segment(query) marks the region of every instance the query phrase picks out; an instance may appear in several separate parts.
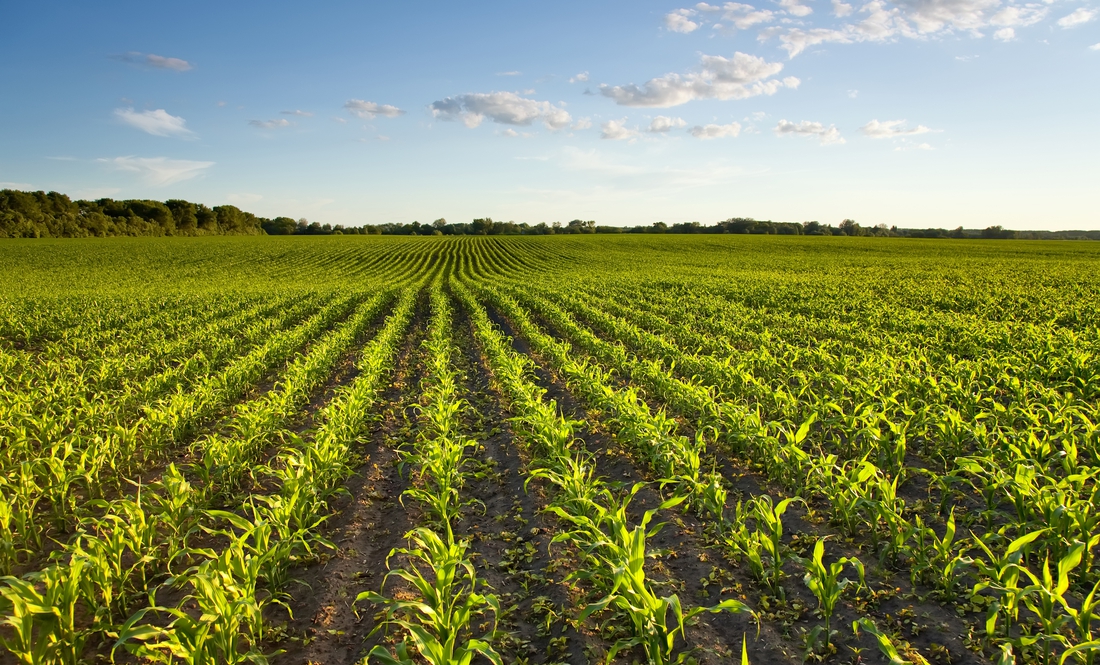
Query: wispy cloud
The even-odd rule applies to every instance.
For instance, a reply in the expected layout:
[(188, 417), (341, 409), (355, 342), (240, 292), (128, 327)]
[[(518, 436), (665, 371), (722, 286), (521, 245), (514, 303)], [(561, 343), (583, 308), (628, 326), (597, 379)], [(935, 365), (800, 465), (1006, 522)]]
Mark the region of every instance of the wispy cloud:
[(514, 71), (497, 72), (496, 75), (499, 76), (520, 76), (523, 72), (512, 70)]
[(548, 102), (528, 99), (511, 92), (492, 92), (490, 93), (472, 93), (449, 97), (432, 103), (430, 107), (433, 117), (445, 120), (461, 120), (468, 128), (476, 128), (486, 117), (495, 123), (520, 126), (528, 126), (540, 120), (552, 131), (567, 127), (572, 121), (571, 115), (563, 109)]
[(609, 120), (601, 125), (601, 139), (614, 140), (624, 140), (633, 139), (641, 135), (636, 128), (632, 129), (625, 126), (626, 118), (617, 120)]
[(291, 125), (290, 121), (281, 118), (279, 119), (275, 119), (263, 121), (261, 120), (250, 120), (248, 123), (249, 125), (263, 129), (275, 129), (287, 127)]
[(145, 54), (138, 52), (129, 52), (115, 57), (123, 61), (146, 66), (159, 69), (164, 69), (181, 72), (190, 70), (194, 66), (189, 62), (182, 59), (171, 57), (166, 57), (154, 54)]
[(589, 72), (585, 71), (579, 73), (572, 77), (568, 79), (568, 83), (585, 82), (589, 81)]
[(701, 139), (712, 139), (732, 137), (737, 137), (741, 130), (741, 124), (734, 122), (726, 125), (712, 124), (692, 127), (689, 131), (693, 137)]
[(1058, 20), (1057, 23), (1061, 28), (1069, 28), (1084, 24), (1089, 22), (1096, 18), (1099, 11), (1082, 7), (1067, 15)]
[(344, 104), (344, 108), (354, 115), (367, 119), (372, 119), (378, 116), (390, 117), (391, 118), (400, 116), (405, 114), (405, 111), (395, 106), (356, 99), (351, 99)]
[(700, 27), (700, 23), (694, 21), (690, 18), (695, 15), (695, 11), (691, 9), (677, 9), (665, 15), (664, 20), (666, 28), (670, 31), (685, 34), (692, 32)]
[(32, 185), (28, 183), (4, 181), (0, 181), (0, 189), (7, 189), (28, 191), (33, 189)]
[(294, 110), (292, 111), (281, 111), (280, 113), (284, 115), (289, 115), (299, 117), (313, 117), (314, 113), (300, 110)]
[(800, 83), (798, 78), (788, 77), (781, 80), (772, 78), (783, 69), (782, 63), (768, 62), (762, 58), (737, 51), (732, 58), (707, 55), (702, 56), (699, 69), (686, 75), (672, 73), (647, 81), (644, 85), (600, 86), (600, 93), (623, 106), (670, 107), (701, 99), (740, 99), (761, 95), (771, 95), (783, 88), (797, 88)]
[(657, 116), (651, 120), (650, 125), (646, 131), (650, 133), (666, 133), (675, 128), (685, 127), (686, 123), (683, 119), (678, 117)]
[(932, 132), (933, 130), (923, 125), (919, 125), (911, 129), (904, 128), (905, 120), (880, 121), (874, 119), (860, 128), (861, 132), (868, 137), (876, 139), (893, 138), (916, 135)]
[(121, 156), (113, 158), (104, 158), (97, 161), (117, 170), (135, 174), (148, 184), (156, 186), (162, 186), (188, 180), (200, 176), (216, 162), (173, 159), (165, 157), (144, 158), (132, 156)]
[(163, 109), (140, 111), (136, 111), (132, 108), (120, 109), (114, 110), (114, 115), (125, 123), (140, 130), (152, 135), (165, 137), (194, 138), (193, 132), (186, 127), (186, 121), (181, 117), (172, 115)]
[(820, 122), (802, 121), (797, 124), (784, 119), (779, 121), (774, 130), (778, 136), (800, 136), (819, 139), (821, 145), (842, 144), (846, 141), (834, 125), (827, 127)]

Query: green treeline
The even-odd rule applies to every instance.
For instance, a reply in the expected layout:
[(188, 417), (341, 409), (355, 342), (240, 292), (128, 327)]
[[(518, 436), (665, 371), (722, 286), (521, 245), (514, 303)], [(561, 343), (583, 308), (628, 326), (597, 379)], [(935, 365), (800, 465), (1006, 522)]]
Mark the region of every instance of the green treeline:
[(984, 229), (907, 229), (883, 225), (863, 227), (848, 218), (836, 226), (811, 221), (799, 223), (766, 221), (737, 217), (707, 225), (698, 222), (664, 223), (626, 227), (597, 225), (595, 221), (573, 220), (564, 225), (559, 222), (534, 225), (481, 218), (468, 223), (450, 223), (443, 218), (430, 223), (391, 223), (350, 227), (298, 220), (287, 217), (263, 218), (229, 205), (211, 207), (176, 199), (167, 201), (98, 199), (94, 201), (76, 200), (56, 192), (27, 192), (5, 189), (0, 191), (0, 238), (144, 236), (253, 235), (324, 235), (345, 234), (388, 235), (526, 235), (639, 233), (656, 234), (748, 234), (793, 235), (884, 236), (947, 238), (1100, 239), (1100, 231), (1011, 231), (995, 225)]
[(106, 198), (94, 201), (72, 200), (66, 195), (55, 192), (27, 192), (0, 189), (0, 237), (53, 237), (207, 235), (262, 235), (264, 219), (230, 205), (210, 207), (181, 200), (156, 201), (146, 200), (128, 200), (118, 201)]

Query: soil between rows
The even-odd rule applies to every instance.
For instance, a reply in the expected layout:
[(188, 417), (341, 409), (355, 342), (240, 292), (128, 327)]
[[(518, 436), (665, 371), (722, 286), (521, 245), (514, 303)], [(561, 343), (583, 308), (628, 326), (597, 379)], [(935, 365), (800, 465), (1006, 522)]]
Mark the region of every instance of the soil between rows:
[[(981, 655), (967, 648), (964, 640), (972, 631), (963, 618), (939, 604), (922, 599), (929, 590), (914, 587), (864, 554), (852, 540), (836, 538), (815, 515), (796, 505), (784, 515), (786, 542), (798, 556), (809, 556), (816, 539), (828, 536), (826, 562), (842, 556), (862, 556), (868, 571), (868, 584), (873, 593), (843, 600), (832, 620), (833, 629), (841, 629), (839, 659), (848, 654), (857, 661), (884, 662), (868, 634), (856, 640), (848, 628), (855, 619), (869, 615), (885, 631), (894, 633), (924, 654), (940, 655), (942, 663), (988, 663)], [(686, 583), (689, 597), (681, 594), (681, 601), (707, 604), (701, 579), (714, 576), (765, 616), (760, 641), (749, 645), (750, 657), (756, 659), (762, 645), (768, 662), (801, 662), (803, 646), (800, 637), (822, 622), (812, 613), (818, 602), (799, 580), (802, 568), (792, 562), (785, 565), (787, 602), (781, 605), (751, 576), (704, 537), (705, 527), (693, 514), (665, 511), (661, 518), (675, 524), (678, 532), (673, 536), (672, 524), (650, 541), (655, 549), (669, 549), (669, 541), (680, 554), (666, 561), (669, 572)], [(780, 498), (786, 493), (747, 466), (719, 451), (714, 458), (737, 498), (745, 499), (765, 493)], [(610, 446), (593, 440), (588, 450), (597, 451), (597, 470), (609, 480), (656, 481), (639, 470), (643, 463), (630, 463), (631, 453), (616, 445), (610, 435)], [(587, 442), (593, 430), (600, 432), (599, 413), (586, 411), (571, 395), (559, 376), (540, 368), (537, 372), (541, 384), (566, 412), (589, 422), (589, 431), (582, 436)], [(514, 349), (537, 358), (500, 312), (488, 305), (490, 316), (513, 340)], [(659, 498), (650, 486), (640, 493), (631, 507), (639, 518), (642, 510), (657, 506)], [(529, 310), (535, 323), (559, 340), (568, 340), (544, 319)], [(715, 623), (728, 615), (704, 615), (704, 622)], [(708, 646), (713, 652), (730, 657), (719, 645)], [(660, 401), (650, 399), (651, 407), (662, 408)], [(777, 622), (783, 630), (774, 629)]]
[(295, 570), (292, 575), (299, 583), (292, 586), (289, 604), (293, 614), (275, 617), (286, 622), (283, 638), (271, 646), (283, 651), (272, 659), (272, 663), (355, 663), (362, 657), (368, 634), (375, 628), (374, 613), (366, 606), (357, 614), (353, 602), (360, 591), (379, 588), (386, 569), (386, 557), (393, 548), (401, 545), (412, 522), (398, 501), (408, 482), (398, 474), (396, 445), (405, 439), (410, 429), (405, 407), (416, 398), (419, 381), (418, 355), (427, 317), (427, 300), (422, 297), (418, 300), (413, 319), (401, 345), (389, 384), (379, 397), (376, 409), (379, 415), (357, 452), (362, 460), (346, 484), (347, 493), (336, 502), (332, 516), (324, 526), (325, 535), (336, 547), (319, 563)]

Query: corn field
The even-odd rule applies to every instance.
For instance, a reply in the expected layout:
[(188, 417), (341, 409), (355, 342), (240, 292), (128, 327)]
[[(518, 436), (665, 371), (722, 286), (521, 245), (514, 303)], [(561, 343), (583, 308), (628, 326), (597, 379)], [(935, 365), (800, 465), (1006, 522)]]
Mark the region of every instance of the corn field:
[(1100, 402), (1100, 250), (1089, 244), (742, 236), (328, 237), (10, 241), (0, 246), (0, 660), (24, 664), (133, 663), (350, 663), (462, 665), (473, 663), (985, 663), (1088, 664), (1100, 662)]

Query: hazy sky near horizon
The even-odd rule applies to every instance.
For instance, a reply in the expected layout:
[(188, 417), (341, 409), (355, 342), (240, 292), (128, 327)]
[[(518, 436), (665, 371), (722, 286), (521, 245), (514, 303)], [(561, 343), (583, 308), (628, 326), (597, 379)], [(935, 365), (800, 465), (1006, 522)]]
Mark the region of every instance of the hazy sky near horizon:
[(36, 2), (7, 4), (0, 30), (0, 187), (54, 190), (79, 198), (181, 198), (215, 205), (229, 202), (253, 213), (351, 225), (482, 217), (533, 223), (586, 219), (619, 225), (721, 220), (732, 216), (923, 227), (1100, 228), (1100, 0), (760, 0), (714, 3), (643, 2), (451, 3)]

